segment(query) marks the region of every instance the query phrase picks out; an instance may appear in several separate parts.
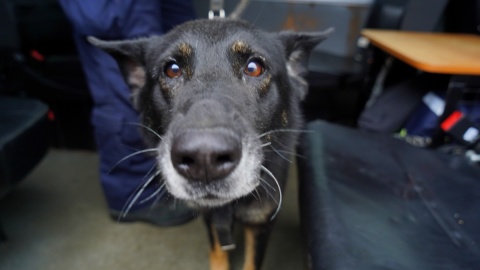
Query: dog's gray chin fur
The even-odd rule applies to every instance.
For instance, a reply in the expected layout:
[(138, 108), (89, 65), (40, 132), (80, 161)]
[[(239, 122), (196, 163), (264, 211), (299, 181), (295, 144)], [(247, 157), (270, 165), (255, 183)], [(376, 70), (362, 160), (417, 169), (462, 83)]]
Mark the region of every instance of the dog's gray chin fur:
[(168, 191), (172, 195), (176, 198), (184, 201), (190, 205), (200, 207), (208, 207), (208, 208), (221, 206), (245, 196), (253, 192), (260, 183), (260, 174), (263, 155), (261, 150), (261, 146), (258, 140), (252, 136), (245, 137), (242, 141), (242, 158), (237, 166), (226, 178), (213, 181), (209, 183), (201, 183), (189, 180), (178, 173), (175, 169), (172, 163), (170, 154), (172, 137), (171, 135), (166, 135), (158, 147), (158, 164), (160, 169)]

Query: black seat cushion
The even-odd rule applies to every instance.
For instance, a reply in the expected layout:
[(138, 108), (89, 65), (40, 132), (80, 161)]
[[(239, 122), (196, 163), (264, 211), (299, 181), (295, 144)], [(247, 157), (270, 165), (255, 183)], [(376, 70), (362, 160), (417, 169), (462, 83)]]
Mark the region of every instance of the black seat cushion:
[(2, 195), (28, 174), (31, 170), (41, 159), (45, 154), (48, 148), (49, 143), (48, 138), (48, 118), (47, 120), (48, 107), (40, 101), (29, 99), (16, 98), (0, 96), (0, 196)]
[(312, 132), (306, 134), (301, 142), (299, 164), (301, 218), (310, 269), (420, 269), (424, 270), (455, 269), (480, 269), (480, 195), (480, 169), (459, 156), (451, 156), (430, 150), (416, 148), (386, 135), (372, 134), (321, 122), (312, 122), (307, 126)]

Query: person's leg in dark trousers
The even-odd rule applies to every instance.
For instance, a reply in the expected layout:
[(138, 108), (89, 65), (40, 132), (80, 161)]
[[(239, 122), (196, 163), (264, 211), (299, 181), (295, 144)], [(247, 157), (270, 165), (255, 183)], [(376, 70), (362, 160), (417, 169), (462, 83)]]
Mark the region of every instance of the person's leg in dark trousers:
[[(74, 35), (78, 50), (94, 103), (92, 122), (100, 157), (100, 178), (112, 216), (120, 220), (142, 220), (161, 225), (174, 225), (190, 220), (194, 215), (179, 203), (174, 204), (174, 199), (168, 200), (167, 196), (154, 196), (162, 186), (159, 180), (152, 181), (131, 205), (132, 200), (144, 184), (156, 171), (154, 158), (143, 154), (136, 155), (118, 164), (119, 160), (134, 152), (145, 148), (140, 136), (139, 127), (130, 123), (139, 123), (139, 116), (130, 103), (130, 91), (125, 83), (115, 62), (109, 55), (88, 43), (85, 38), (90, 35), (109, 40), (127, 39), (164, 34), (164, 29), (194, 18), (194, 14), (191, 1), (144, 1), (126, 0), (120, 1), (98, 0), (61, 0), (60, 2), (75, 31)], [(124, 218), (119, 215), (128, 209), (129, 213)]]

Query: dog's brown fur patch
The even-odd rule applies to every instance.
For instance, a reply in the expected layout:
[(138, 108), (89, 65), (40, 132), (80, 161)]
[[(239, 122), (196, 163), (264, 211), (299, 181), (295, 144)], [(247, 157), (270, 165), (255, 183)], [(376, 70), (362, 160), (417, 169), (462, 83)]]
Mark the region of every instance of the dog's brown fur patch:
[(262, 80), (262, 81), (258, 89), (260, 95), (265, 95), (268, 91), (270, 87), (271, 81), (271, 76), (266, 76), (266, 78)]
[(288, 114), (286, 110), (285, 109), (282, 113), (281, 117), (282, 121), (282, 125), (283, 127), (287, 127), (288, 125), (289, 120), (288, 119)]
[(213, 239), (212, 248), (210, 251), (209, 257), (210, 261), (210, 269), (213, 270), (226, 270), (230, 269), (229, 262), (228, 253), (222, 249), (215, 228), (212, 226), (211, 230)]
[(245, 257), (243, 270), (255, 270), (255, 233), (253, 229), (247, 226), (244, 230), (245, 238)]

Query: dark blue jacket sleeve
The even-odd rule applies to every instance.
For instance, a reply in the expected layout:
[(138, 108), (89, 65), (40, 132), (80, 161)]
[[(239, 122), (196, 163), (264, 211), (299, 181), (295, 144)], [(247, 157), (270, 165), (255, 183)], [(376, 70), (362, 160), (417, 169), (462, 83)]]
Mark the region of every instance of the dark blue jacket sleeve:
[(192, 0), (85, 0), (58, 0), (77, 33), (84, 36), (91, 35), (105, 39), (118, 39), (133, 38), (154, 35), (159, 35), (169, 30), (174, 26), (195, 18), (195, 12), (193, 6)]
[(81, 0), (77, 1), (73, 0), (58, 0), (76, 32), (82, 35), (92, 35), (104, 38), (107, 33), (111, 33), (114, 35), (119, 33), (119, 26), (118, 22), (120, 19), (119, 13), (120, 7), (120, 1), (102, 0)]

